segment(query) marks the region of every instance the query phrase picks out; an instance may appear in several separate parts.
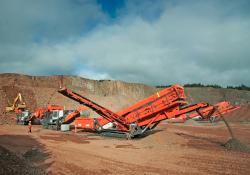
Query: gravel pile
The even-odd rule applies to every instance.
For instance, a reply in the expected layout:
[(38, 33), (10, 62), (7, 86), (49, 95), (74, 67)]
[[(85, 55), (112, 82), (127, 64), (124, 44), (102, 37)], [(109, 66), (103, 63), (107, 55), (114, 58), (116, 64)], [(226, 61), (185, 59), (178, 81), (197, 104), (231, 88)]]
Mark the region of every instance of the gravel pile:
[(234, 138), (233, 138), (229, 140), (223, 145), (224, 147), (225, 145), (226, 149), (230, 150), (234, 150), (243, 152), (247, 152), (250, 153), (250, 148), (242, 143), (238, 140)]
[(34, 166), (31, 162), (23, 158), (18, 157), (18, 156), (1, 146), (0, 147), (0, 174), (3, 175), (8, 175), (12, 174), (19, 175), (45, 175), (46, 173), (45, 171), (39, 168)]

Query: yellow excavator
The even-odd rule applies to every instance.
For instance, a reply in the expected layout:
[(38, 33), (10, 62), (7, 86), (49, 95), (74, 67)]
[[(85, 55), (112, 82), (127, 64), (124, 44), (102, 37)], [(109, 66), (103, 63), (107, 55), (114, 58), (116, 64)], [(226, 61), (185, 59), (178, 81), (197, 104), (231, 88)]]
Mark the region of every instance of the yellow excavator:
[(5, 111), (8, 112), (15, 112), (24, 111), (26, 109), (26, 105), (24, 101), (23, 100), (21, 93), (18, 93), (18, 94), (14, 100), (13, 104), (11, 105), (10, 103), (9, 106), (6, 107)]

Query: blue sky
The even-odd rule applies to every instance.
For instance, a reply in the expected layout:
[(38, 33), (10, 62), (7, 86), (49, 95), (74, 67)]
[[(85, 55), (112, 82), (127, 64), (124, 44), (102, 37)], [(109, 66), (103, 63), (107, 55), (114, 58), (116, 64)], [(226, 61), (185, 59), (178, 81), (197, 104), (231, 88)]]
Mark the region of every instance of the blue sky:
[(33, 75), (53, 75), (60, 74), (75, 75), (95, 79), (110, 79), (144, 83), (152, 85), (180, 83), (198, 83), (226, 85), (238, 85), (243, 84), (250, 85), (250, 51), (249, 47), (250, 35), (250, 0), (212, 0), (208, 1), (202, 0), (82, 0), (27, 0), (23, 1), (15, 0), (0, 0), (0, 73), (12, 72)]
[(106, 13), (112, 18), (116, 18), (117, 16), (118, 11), (122, 8), (124, 7), (124, 2), (125, 4), (124, 0), (97, 0), (97, 3), (100, 4), (102, 9), (104, 13)]

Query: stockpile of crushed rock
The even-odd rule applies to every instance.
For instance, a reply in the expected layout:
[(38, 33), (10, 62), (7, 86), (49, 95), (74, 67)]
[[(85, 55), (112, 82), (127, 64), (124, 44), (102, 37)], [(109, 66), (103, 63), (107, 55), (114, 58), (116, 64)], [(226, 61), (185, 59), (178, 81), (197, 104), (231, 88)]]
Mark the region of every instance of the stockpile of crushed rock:
[(0, 174), (5, 175), (13, 174), (18, 175), (43, 175), (47, 174), (45, 171), (39, 168), (34, 166), (31, 162), (23, 158), (18, 157), (18, 156), (1, 146), (0, 147)]
[(250, 148), (246, 145), (240, 142), (238, 139), (233, 138), (229, 140), (223, 145), (226, 149), (231, 150), (233, 150), (242, 152), (246, 152), (250, 153)]

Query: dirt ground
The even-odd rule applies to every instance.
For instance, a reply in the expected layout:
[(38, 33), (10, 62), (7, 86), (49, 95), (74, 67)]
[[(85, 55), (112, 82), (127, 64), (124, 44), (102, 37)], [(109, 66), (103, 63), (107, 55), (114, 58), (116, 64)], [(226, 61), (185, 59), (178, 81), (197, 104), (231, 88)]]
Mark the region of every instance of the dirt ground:
[[(89, 80), (78, 77), (59, 76), (43, 77), (39, 77), (11, 74), (2, 74), (0, 77), (0, 114), (0, 174), (23, 174), (27, 175), (31, 174), (59, 174), (110, 175), (131, 175), (190, 174), (250, 174), (250, 170), (248, 167), (250, 163), (250, 153), (231, 150), (227, 150), (224, 145), (230, 138), (230, 137), (223, 122), (217, 124), (199, 123), (193, 121), (180, 124), (167, 124), (166, 121), (161, 123), (149, 136), (139, 139), (129, 140), (105, 137), (100, 136), (93, 133), (82, 132), (74, 133), (73, 131), (64, 133), (44, 129), (40, 126), (34, 126), (32, 134), (27, 134), (27, 127), (15, 125), (15, 114), (9, 114), (3, 115), (4, 110), (7, 105), (12, 102), (19, 91), (22, 95), (29, 110), (33, 111), (38, 107), (43, 107), (49, 104), (55, 104), (65, 106), (66, 109), (75, 109), (80, 105), (56, 92), (61, 84), (77, 92), (114, 111), (118, 111), (154, 93), (158, 89), (140, 84), (127, 83), (119, 81), (99, 81)], [(241, 104), (241, 109), (231, 113), (225, 116), (232, 127), (234, 134), (239, 141), (245, 145), (250, 146), (250, 92), (226, 89), (202, 88), (185, 88), (188, 98), (191, 103), (204, 102), (216, 103), (220, 101), (227, 100), (233, 102), (233, 104)]]
[[(109, 175), (124, 174), (154, 175), (167, 174), (250, 174), (249, 163), (250, 165), (250, 153), (228, 150), (222, 146), (230, 137), (223, 122), (215, 124), (201, 123), (195, 125), (187, 124), (171, 124), (163, 123), (158, 127), (149, 135), (143, 138), (131, 140), (120, 139), (100, 136), (93, 133), (85, 132), (62, 132), (43, 129), (41, 126), (34, 126), (32, 134), (27, 134), (27, 126), (9, 125), (0, 125), (0, 147), (5, 150), (7, 157), (4, 161), (3, 156), (0, 149), (1, 157), (0, 163), (13, 169), (14, 174), (28, 174), (25, 169), (29, 169), (30, 174), (42, 174), (45, 172), (49, 174), (77, 174), (92, 175), (105, 174)], [(236, 137), (244, 144), (250, 146), (250, 123), (241, 123), (239, 122), (230, 124)], [(0, 174), (8, 174), (5, 169), (0, 169)], [(16, 161), (6, 161), (12, 158)]]

